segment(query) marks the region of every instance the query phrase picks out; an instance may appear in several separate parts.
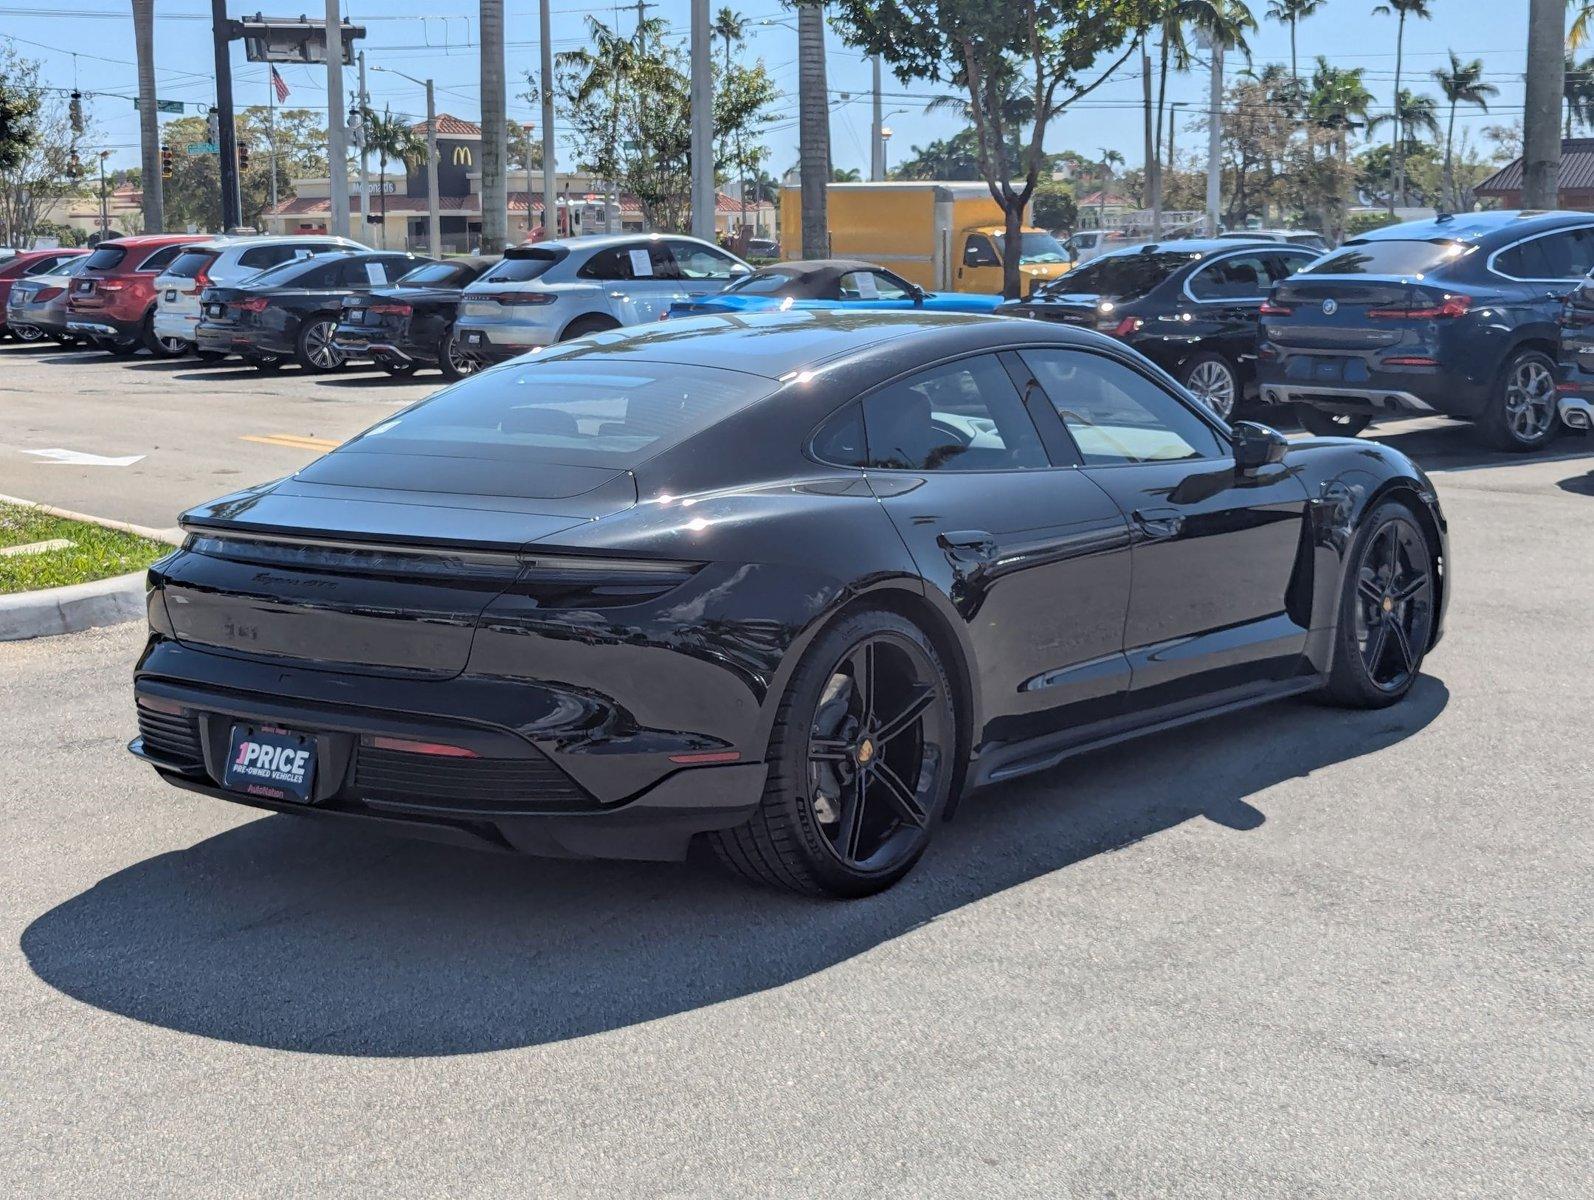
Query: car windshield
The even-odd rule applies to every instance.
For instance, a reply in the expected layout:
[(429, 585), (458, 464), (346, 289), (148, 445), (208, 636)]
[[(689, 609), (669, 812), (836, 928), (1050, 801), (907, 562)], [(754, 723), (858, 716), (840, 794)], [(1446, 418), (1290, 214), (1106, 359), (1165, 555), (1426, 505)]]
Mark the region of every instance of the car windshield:
[(763, 271), (744, 276), (731, 284), (726, 290), (739, 293), (759, 295), (775, 295), (787, 288), (796, 280), (795, 273), (784, 271)]
[(627, 469), (769, 394), (777, 384), (763, 377), (706, 366), (534, 358), (516, 361), (469, 378), (366, 432), (350, 446), (362, 450), (452, 455), (514, 461), (528, 465), (557, 464)]
[(485, 282), (526, 282), (534, 280), (546, 272), (564, 256), (562, 252), (535, 250), (519, 250), (506, 257), (480, 278)]
[(179, 278), (193, 279), (214, 262), (219, 255), (213, 251), (183, 251), (165, 271), (164, 274)]
[(460, 265), (444, 262), (434, 262), (418, 267), (407, 273), (397, 280), (398, 285), (407, 287), (428, 286), (457, 286), (461, 280), (463, 269)]
[(118, 246), (103, 246), (94, 250), (88, 257), (86, 268), (96, 270), (109, 270), (114, 268), (122, 262), (126, 255), (125, 248)]
[(1383, 239), (1348, 243), (1335, 252), (1303, 269), (1301, 274), (1316, 275), (1407, 275), (1427, 273), (1457, 260), (1472, 248), (1466, 243), (1449, 240), (1416, 240)]
[[(1068, 253), (1050, 233), (1039, 231), (1028, 231), (1020, 234), (1020, 264), (1057, 264), (1069, 261)], [(999, 254), (1005, 259), (1005, 235), (995, 235), (993, 239)]]
[(1202, 256), (1196, 251), (1130, 252), (1105, 255), (1075, 269), (1047, 289), (1054, 294), (1084, 293), (1121, 298), (1135, 297), (1145, 294), (1182, 267)]

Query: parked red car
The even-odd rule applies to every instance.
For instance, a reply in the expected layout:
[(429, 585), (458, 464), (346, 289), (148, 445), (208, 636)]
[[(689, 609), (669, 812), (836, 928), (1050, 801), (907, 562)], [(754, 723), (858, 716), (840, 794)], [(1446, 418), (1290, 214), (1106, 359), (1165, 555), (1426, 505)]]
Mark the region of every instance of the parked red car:
[(28, 326), (18, 330), (10, 330), (5, 323), (5, 312), (11, 289), (15, 281), (31, 275), (48, 274), (67, 259), (84, 254), (87, 250), (70, 248), (25, 250), (0, 263), (0, 336), (13, 336), (23, 341), (35, 341), (43, 336), (43, 332)]
[(134, 235), (102, 242), (92, 252), (83, 269), (73, 281), (67, 307), (67, 331), (120, 356), (133, 355), (141, 346), (157, 356), (168, 357), (187, 352), (190, 344), (178, 338), (157, 338), (151, 325), (156, 301), (155, 278), (189, 244), (211, 240), (209, 235), (186, 234)]

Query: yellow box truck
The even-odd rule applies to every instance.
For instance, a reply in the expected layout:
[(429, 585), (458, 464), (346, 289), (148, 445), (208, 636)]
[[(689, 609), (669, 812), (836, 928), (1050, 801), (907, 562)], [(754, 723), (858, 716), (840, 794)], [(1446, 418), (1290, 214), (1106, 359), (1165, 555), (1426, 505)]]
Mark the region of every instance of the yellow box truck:
[[(829, 257), (857, 258), (876, 263), (929, 290), (996, 294), (1002, 291), (1002, 260), (1006, 253), (1004, 213), (983, 182), (949, 181), (895, 181), (874, 183), (831, 183), (828, 190)], [(1067, 252), (1048, 232), (1024, 226), (1020, 249), (1021, 291), (1027, 295), (1035, 286), (1063, 275), (1071, 265)], [(789, 186), (782, 189), (781, 242), (786, 258), (801, 256), (801, 187)]]

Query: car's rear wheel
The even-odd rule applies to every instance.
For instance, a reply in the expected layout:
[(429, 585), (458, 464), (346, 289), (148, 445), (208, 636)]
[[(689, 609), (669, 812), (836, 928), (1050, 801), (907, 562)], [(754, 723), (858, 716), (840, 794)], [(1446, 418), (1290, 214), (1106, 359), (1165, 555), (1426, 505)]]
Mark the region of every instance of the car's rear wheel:
[(153, 329), (153, 312), (144, 319), (139, 339), (142, 344), (155, 358), (172, 358), (182, 355), (190, 349), (190, 345), (185, 339), (157, 336)]
[(417, 369), (417, 364), (413, 361), (389, 360), (391, 361), (382, 361), (378, 364), (385, 373), (396, 378), (406, 377), (414, 374)]
[(142, 346), (141, 340), (135, 336), (130, 338), (110, 338), (100, 339), (99, 346), (116, 357), (132, 357)]
[(295, 359), (304, 370), (316, 373), (330, 372), (343, 366), (346, 357), (334, 345), (336, 322), (333, 318), (322, 316), (311, 318), (302, 323), (296, 341)]
[(1180, 367), (1180, 381), (1218, 416), (1225, 421), (1230, 420), (1242, 396), (1242, 386), (1237, 370), (1224, 356), (1210, 351), (1192, 357)]
[(595, 333), (619, 328), (618, 324), (610, 318), (589, 315), (575, 319), (565, 328), (560, 337), (561, 342)]
[(1350, 707), (1376, 708), (1395, 703), (1411, 689), (1419, 673), (1432, 634), (1438, 588), (1431, 548), (1412, 510), (1398, 501), (1387, 501), (1367, 517), (1353, 542), (1351, 563), (1342, 597), (1328, 695), (1336, 702)]
[(19, 341), (26, 343), (35, 343), (44, 337), (44, 332), (36, 327), (26, 325), (9, 326), (9, 332)]
[(266, 372), (274, 372), (281, 369), (284, 364), (283, 358), (279, 355), (274, 354), (245, 356), (246, 360), (259, 371)]
[(207, 362), (217, 362), (225, 360), (228, 355), (224, 352), (212, 350), (196, 350), (195, 355), (200, 361)]
[(857, 897), (881, 891), (903, 877), (922, 856), (952, 788), (957, 756), (956, 715), (947, 673), (930, 639), (915, 625), (897, 614), (867, 609), (846, 618), (822, 634), (804, 655), (780, 704), (770, 744), (769, 772), (761, 805), (746, 825), (711, 835), (720, 858), (748, 879), (816, 896)]
[(1308, 404), (1297, 402), (1294, 406), (1297, 418), (1304, 429), (1317, 436), (1332, 436), (1355, 437), (1370, 424), (1371, 418), (1363, 414), (1347, 414), (1330, 412)]
[(1512, 356), (1505, 365), (1488, 406), (1476, 427), (1486, 444), (1502, 450), (1528, 452), (1539, 450), (1555, 438), (1559, 425), (1557, 395), (1555, 387), (1556, 364), (1547, 354), (1536, 350), (1523, 350)]
[(461, 349), (452, 331), (448, 331), (440, 340), (437, 352), (438, 365), (445, 378), (456, 380), (474, 373), (480, 369), (480, 364)]

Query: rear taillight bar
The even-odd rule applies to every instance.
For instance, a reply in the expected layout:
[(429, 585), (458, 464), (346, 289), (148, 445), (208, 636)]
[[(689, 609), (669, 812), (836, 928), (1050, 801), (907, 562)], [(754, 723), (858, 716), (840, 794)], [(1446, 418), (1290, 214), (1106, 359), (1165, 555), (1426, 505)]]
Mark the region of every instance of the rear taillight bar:
[(1283, 316), (1292, 315), (1293, 307), (1279, 304), (1271, 300), (1264, 300), (1258, 311), (1261, 316)]
[(1466, 315), (1470, 308), (1471, 298), (1464, 295), (1446, 295), (1440, 304), (1421, 307), (1369, 309), (1366, 314), (1368, 318), (1407, 319), (1437, 319), (1456, 318)]

